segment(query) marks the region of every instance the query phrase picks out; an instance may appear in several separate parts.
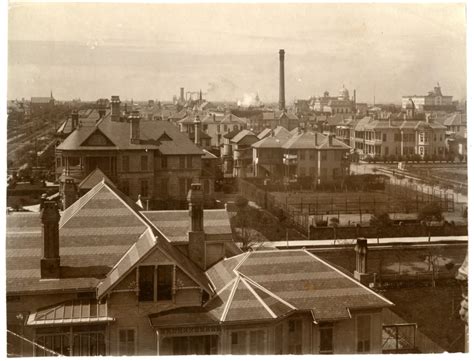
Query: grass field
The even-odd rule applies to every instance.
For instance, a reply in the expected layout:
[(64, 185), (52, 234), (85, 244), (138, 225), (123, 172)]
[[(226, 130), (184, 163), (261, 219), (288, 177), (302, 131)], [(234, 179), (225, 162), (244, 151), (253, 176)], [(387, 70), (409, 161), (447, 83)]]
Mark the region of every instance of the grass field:
[(449, 352), (460, 352), (464, 351), (464, 324), (460, 318), (458, 313), (460, 308), (461, 296), (461, 287), (454, 283), (453, 284), (441, 286), (434, 288), (430, 287), (426, 287), (395, 289), (379, 292), (396, 304), (392, 310), (408, 322), (416, 322), (421, 332), (443, 348)]

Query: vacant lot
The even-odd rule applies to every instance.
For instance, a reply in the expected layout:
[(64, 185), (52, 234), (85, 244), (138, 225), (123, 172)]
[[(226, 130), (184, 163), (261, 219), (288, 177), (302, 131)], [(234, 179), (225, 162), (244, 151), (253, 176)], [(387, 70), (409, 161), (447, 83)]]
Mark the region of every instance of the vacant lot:
[(454, 281), (452, 284), (441, 286), (434, 288), (430, 287), (426, 287), (395, 289), (379, 292), (396, 304), (392, 310), (408, 322), (416, 322), (420, 331), (440, 346), (449, 352), (464, 352), (464, 324), (460, 318), (459, 313), (461, 298), (461, 288)]

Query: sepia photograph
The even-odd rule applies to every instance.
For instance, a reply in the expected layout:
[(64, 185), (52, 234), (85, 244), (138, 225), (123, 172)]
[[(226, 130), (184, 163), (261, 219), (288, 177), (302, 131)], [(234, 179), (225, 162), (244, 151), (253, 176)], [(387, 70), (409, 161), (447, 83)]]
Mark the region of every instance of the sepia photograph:
[(229, 355), (259, 355), (452, 354), (463, 359), (469, 351), (468, 312), (468, 47), (468, 4), (464, 2), (347, 3), (333, 2), (139, 2), (109, 1), (93, 2), (9, 0), (5, 7), (5, 64), (4, 161), (6, 176), (3, 272), (5, 319), (2, 357)]

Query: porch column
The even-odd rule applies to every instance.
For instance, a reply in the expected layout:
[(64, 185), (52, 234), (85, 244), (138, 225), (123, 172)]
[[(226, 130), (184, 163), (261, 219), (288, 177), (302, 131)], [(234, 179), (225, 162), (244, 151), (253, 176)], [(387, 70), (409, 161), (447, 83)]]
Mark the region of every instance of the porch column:
[(160, 354), (160, 335), (158, 330), (156, 330), (157, 344), (157, 349), (156, 347), (157, 353), (158, 357)]

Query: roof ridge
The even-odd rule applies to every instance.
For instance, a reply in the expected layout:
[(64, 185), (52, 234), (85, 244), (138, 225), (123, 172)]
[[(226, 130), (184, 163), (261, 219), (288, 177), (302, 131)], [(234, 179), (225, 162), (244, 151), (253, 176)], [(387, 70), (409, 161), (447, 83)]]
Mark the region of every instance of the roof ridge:
[(238, 274), (234, 284), (234, 285), (228, 298), (223, 312), (220, 320), (221, 322), (225, 321), (225, 319), (229, 310), (231, 302), (232, 301), (239, 283), (241, 278)]
[(270, 308), (261, 298), (255, 291), (246, 281), (244, 277), (242, 277), (242, 281), (244, 284), (257, 299), (271, 316), (273, 317), (271, 318), (277, 318), (276, 314), (270, 309)]
[(368, 291), (379, 298), (393, 306), (395, 304), (379, 294), (356, 280), (338, 269), (329, 263), (325, 261), (308, 251), (308, 250), (304, 249), (303, 251), (320, 262), (329, 267), (353, 282), (354, 283)]
[[(227, 289), (231, 284), (235, 282), (236, 278), (234, 277), (226, 284), (216, 293), (207, 301), (203, 304), (203, 308), (204, 307), (213, 300), (221, 294), (223, 293), (223, 291)], [(211, 282), (212, 284), (212, 280), (210, 280)]]
[[(66, 223), (86, 205), (103, 187), (105, 183), (101, 182), (95, 186), (88, 192), (83, 196), (78, 199), (71, 205), (66, 209), (63, 211), (63, 215), (60, 220), (59, 228), (61, 229)], [(74, 205), (78, 204), (82, 201), (80, 200), (85, 200), (85, 202), (79, 207), (73, 211), (72, 210)], [(71, 210), (71, 214), (68, 214), (67, 210)]]
[[(248, 251), (239, 262), (233, 269), (233, 271), (237, 276), (241, 274), (239, 272), (238, 270), (241, 265), (250, 255), (251, 251)], [(237, 256), (239, 256), (238, 254)]]

